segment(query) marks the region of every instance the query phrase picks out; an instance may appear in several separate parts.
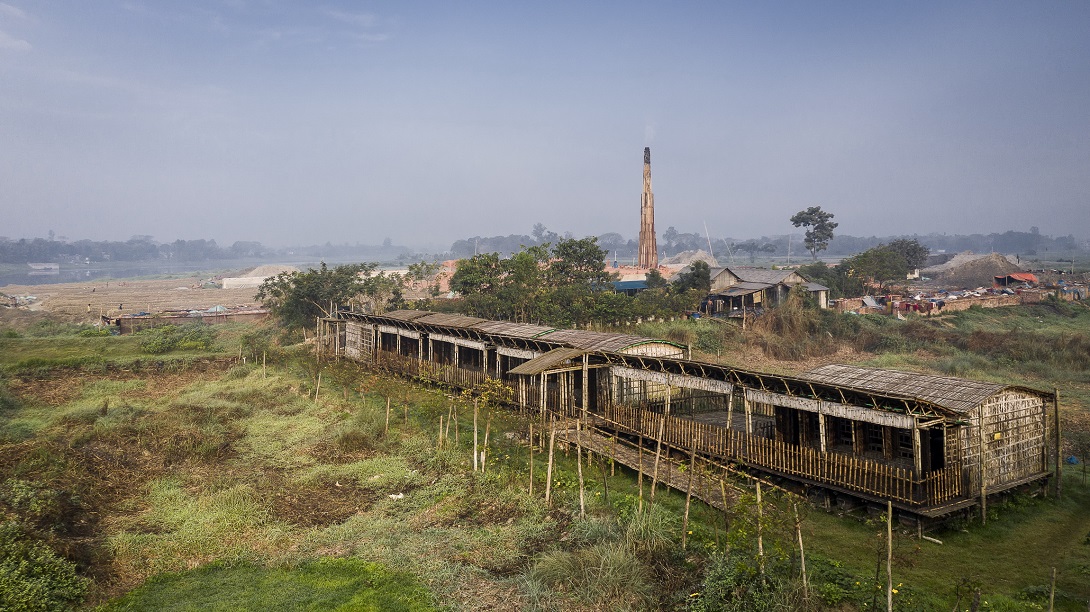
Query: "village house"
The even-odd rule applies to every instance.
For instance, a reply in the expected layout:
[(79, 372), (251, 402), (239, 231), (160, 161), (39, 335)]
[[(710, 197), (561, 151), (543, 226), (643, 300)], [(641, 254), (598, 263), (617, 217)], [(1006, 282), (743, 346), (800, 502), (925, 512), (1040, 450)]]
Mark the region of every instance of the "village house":
[(746, 314), (759, 314), (764, 308), (777, 305), (785, 299), (792, 288), (801, 287), (808, 291), (820, 309), (829, 308), (829, 288), (809, 281), (796, 271), (785, 269), (770, 269), (736, 266), (730, 267), (714, 267), (710, 269), (711, 289), (701, 306), (701, 311), (708, 315), (719, 316), (740, 317)]

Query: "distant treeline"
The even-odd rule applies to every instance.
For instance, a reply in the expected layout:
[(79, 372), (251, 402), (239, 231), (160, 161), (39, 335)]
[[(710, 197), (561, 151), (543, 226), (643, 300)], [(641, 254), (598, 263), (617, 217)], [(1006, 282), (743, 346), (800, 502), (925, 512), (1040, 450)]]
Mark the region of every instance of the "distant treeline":
[[(1009, 231), (1001, 233), (962, 235), (946, 234), (879, 236), (862, 237), (846, 235), (835, 235), (822, 257), (847, 257), (899, 239), (916, 240), (934, 253), (942, 251), (953, 253), (964, 251), (1014, 253), (1031, 256), (1051, 252), (1070, 252), (1080, 248), (1079, 241), (1072, 235), (1056, 237), (1041, 234), (1034, 226), (1028, 231)], [(721, 262), (731, 255), (742, 261), (760, 256), (783, 257), (790, 254), (801, 262), (809, 258), (800, 235), (765, 236), (743, 240), (711, 237), (698, 233), (682, 233), (672, 226), (659, 233), (657, 244), (659, 251), (669, 257), (685, 251), (708, 250), (710, 244), (713, 253)], [(477, 236), (456, 241), (451, 245), (451, 255), (456, 258), (472, 257), (476, 253), (499, 253), (506, 256), (520, 251), (523, 246), (536, 246), (555, 242), (560, 236), (538, 223), (531, 235)], [(638, 243), (634, 240), (612, 232), (598, 235), (598, 245), (608, 253), (607, 260), (617, 259), (622, 265), (636, 258)]]
[(277, 257), (312, 258), (348, 258), (357, 257), (363, 260), (373, 259), (387, 261), (408, 258), (411, 254), (409, 249), (391, 245), (389, 241), (381, 246), (359, 245), (322, 245), (273, 249), (253, 241), (237, 241), (226, 247), (219, 246), (215, 240), (177, 240), (167, 243), (158, 243), (149, 236), (135, 236), (126, 241), (97, 241), (87, 240), (69, 241), (40, 238), (12, 240), (0, 238), (0, 263), (15, 264), (37, 262), (67, 262), (74, 263), (111, 261), (124, 262), (163, 260), (192, 262), (221, 260), (262, 259)]

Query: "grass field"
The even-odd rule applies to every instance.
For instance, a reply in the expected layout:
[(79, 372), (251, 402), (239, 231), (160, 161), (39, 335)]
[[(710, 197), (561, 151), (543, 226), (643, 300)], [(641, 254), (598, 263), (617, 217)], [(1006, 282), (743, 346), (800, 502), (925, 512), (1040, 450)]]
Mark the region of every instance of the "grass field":
[[(534, 450), (534, 495), (529, 494), (528, 420), (505, 410), (484, 411), (481, 427), (492, 415), (485, 473), (471, 470), (472, 404), (459, 395), (369, 373), (348, 364), (325, 364), (319, 371), (307, 351), (271, 350), (267, 369), (253, 359), (253, 328), (223, 325), (208, 348), (150, 355), (137, 337), (83, 337), (72, 327), (0, 335), (0, 520), (19, 524), (28, 539), (46, 544), (91, 581), (84, 605), (118, 609), (532, 609), (553, 610), (644, 609), (797, 609), (802, 607), (792, 503), (799, 502), (814, 609), (863, 610), (884, 599), (884, 524), (862, 511), (838, 516), (766, 489), (760, 520), (767, 576), (757, 579), (756, 541), (757, 511), (751, 483), (737, 481), (740, 502), (728, 514), (695, 505), (684, 550), (680, 547), (684, 494), (662, 492), (640, 513), (635, 475), (598, 458), (584, 469), (588, 516), (580, 518), (575, 452), (559, 452), (550, 505), (543, 500), (546, 455), (539, 445)], [(943, 544), (916, 539), (915, 527), (896, 525), (894, 573), (898, 610), (967, 609), (977, 590), (985, 610), (1046, 608), (1052, 569), (1057, 568), (1057, 610), (1085, 610), (1090, 594), (1090, 489), (1079, 466), (1068, 466), (1062, 499), (1018, 497), (990, 506), (987, 526), (975, 518), (929, 533)], [(947, 346), (928, 346), (920, 330), (882, 327), (875, 341), (898, 350), (834, 352), (882, 365), (942, 372), (943, 359), (966, 359), (968, 375), (1061, 386), (1066, 427), (1078, 432), (1087, 382), (1075, 355), (1070, 368), (1025, 370), (1021, 359), (996, 357), (987, 337), (972, 352), (952, 344), (981, 330), (1020, 331), (1040, 340), (1083, 337), (1081, 313), (970, 313), (933, 323)], [(456, 414), (457, 424), (440, 437), (439, 420)], [(785, 371), (798, 362), (765, 358)], [(249, 362), (236, 363), (241, 344)]]

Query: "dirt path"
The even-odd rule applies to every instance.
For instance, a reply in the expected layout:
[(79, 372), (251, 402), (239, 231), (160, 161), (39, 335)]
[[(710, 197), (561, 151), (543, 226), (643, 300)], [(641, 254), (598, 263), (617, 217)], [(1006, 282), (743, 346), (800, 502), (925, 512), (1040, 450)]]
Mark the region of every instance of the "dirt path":
[(97, 321), (101, 315), (115, 316), (140, 312), (158, 312), (181, 309), (207, 309), (213, 306), (255, 306), (256, 288), (227, 289), (213, 288), (201, 288), (202, 278), (194, 276), (169, 279), (108, 281), (100, 280), (84, 282), (41, 285), (6, 285), (0, 288), (0, 292), (12, 296), (34, 295), (38, 299), (29, 306), (29, 310), (46, 312), (71, 321)]

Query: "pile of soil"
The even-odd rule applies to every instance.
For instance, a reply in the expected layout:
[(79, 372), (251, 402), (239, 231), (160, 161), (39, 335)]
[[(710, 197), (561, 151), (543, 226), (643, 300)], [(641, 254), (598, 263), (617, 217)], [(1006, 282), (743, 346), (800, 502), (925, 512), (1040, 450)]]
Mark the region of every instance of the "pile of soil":
[(702, 249), (697, 250), (683, 251), (673, 256), (660, 261), (660, 265), (669, 266), (681, 265), (682, 266), (689, 265), (695, 261), (704, 261), (711, 267), (719, 267), (716, 258)]
[(924, 275), (930, 276), (934, 282), (944, 286), (951, 286), (972, 288), (979, 287), (991, 287), (994, 283), (994, 277), (1023, 271), (1022, 267), (1012, 262), (1004, 256), (996, 253), (980, 256), (964, 253), (960, 253), (952, 259), (944, 264), (923, 270)]
[(289, 265), (281, 265), (268, 264), (259, 266), (242, 276), (246, 278), (266, 278), (278, 275), (283, 272), (299, 272), (297, 267)]

